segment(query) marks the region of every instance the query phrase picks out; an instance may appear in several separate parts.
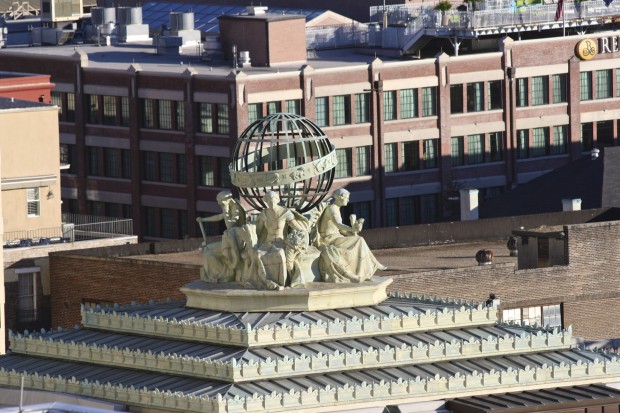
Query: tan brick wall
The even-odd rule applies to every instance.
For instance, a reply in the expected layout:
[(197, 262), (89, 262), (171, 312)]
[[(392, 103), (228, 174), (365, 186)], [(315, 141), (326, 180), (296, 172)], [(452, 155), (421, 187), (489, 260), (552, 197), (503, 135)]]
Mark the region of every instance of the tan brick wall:
[(574, 335), (590, 339), (620, 337), (620, 256), (617, 245), (620, 238), (620, 221), (574, 225), (565, 227), (568, 243), (569, 265), (525, 270), (516, 270), (512, 264), (503, 264), (419, 273), (397, 276), (390, 287), (391, 291), (408, 292), (446, 298), (472, 299), (476, 301), (485, 301), (492, 292), (501, 300), (501, 309), (549, 304), (563, 304), (564, 327), (572, 325)]
[(91, 301), (107, 301), (122, 304), (152, 300), (164, 300), (168, 298), (180, 301), (186, 297), (178, 291), (181, 286), (199, 278), (199, 266), (152, 262), (138, 260), (76, 256), (50, 255), (52, 311), (52, 326), (70, 327), (80, 322), (80, 305), (84, 299)]
[(567, 321), (565, 326), (573, 325), (573, 330), (575, 335), (582, 336), (589, 339), (600, 339), (616, 337), (620, 337), (620, 323), (616, 322), (620, 319), (620, 297), (605, 299), (595, 299), (591, 300), (565, 303), (563, 308), (564, 316)]

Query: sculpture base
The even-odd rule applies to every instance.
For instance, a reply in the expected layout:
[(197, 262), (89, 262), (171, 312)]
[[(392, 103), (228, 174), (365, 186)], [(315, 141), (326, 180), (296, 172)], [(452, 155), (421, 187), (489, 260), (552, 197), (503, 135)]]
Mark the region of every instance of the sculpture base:
[(360, 284), (344, 283), (328, 283), (320, 282), (308, 283), (302, 287), (296, 288), (287, 288), (279, 291), (246, 289), (237, 284), (231, 283), (214, 284), (199, 280), (189, 283), (180, 289), (187, 297), (187, 307), (230, 312), (271, 312), (294, 311), (314, 311), (353, 307), (369, 306), (378, 304), (387, 298), (386, 288), (392, 282), (392, 278), (375, 277)]

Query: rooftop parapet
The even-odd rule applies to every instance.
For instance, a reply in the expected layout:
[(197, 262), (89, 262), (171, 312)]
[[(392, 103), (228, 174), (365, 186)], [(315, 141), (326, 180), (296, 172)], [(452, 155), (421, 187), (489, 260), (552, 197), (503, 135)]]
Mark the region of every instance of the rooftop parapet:
[(34, 335), (10, 334), (12, 353), (45, 357), (52, 355), (57, 358), (115, 367), (130, 367), (140, 370), (157, 371), (185, 376), (237, 382), (282, 378), (342, 371), (381, 367), (391, 367), (493, 356), (504, 356), (554, 350), (569, 349), (573, 332), (555, 329), (544, 331), (504, 325), (482, 329), (462, 329), (441, 331), (437, 334), (399, 334), (390, 336), (388, 340), (369, 338), (343, 340), (338, 343), (322, 342), (304, 346), (292, 345), (267, 349), (258, 348), (240, 352), (238, 348), (180, 342), (175, 340), (157, 340), (157, 351), (151, 351), (154, 339), (133, 337), (129, 343), (124, 335), (99, 332), (97, 342), (92, 342), (85, 337), (86, 332), (80, 330)]
[(82, 310), (82, 323), (85, 327), (128, 333), (139, 331), (146, 335), (244, 347), (250, 347), (314, 342), (329, 339), (352, 338), (426, 331), (450, 328), (461, 328), (494, 324), (497, 320), (497, 307), (461, 302), (433, 301), (425, 298), (421, 299), (410, 298), (392, 298), (376, 306), (338, 311), (329, 311), (286, 313), (264, 313), (267, 315), (245, 315), (245, 320), (242, 314), (217, 312), (206, 310), (179, 308), (162, 311), (155, 306), (149, 310), (145, 308), (109, 310)]

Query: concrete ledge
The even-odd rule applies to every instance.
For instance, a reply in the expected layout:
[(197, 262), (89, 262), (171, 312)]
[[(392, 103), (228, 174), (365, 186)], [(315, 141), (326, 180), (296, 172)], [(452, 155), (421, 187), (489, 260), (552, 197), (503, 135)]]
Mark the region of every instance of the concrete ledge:
[(309, 283), (300, 288), (288, 288), (278, 291), (245, 289), (240, 285), (231, 283), (225, 284), (213, 284), (198, 280), (184, 286), (179, 290), (187, 296), (187, 307), (230, 312), (272, 312), (295, 311), (313, 311), (376, 305), (387, 299), (386, 287), (392, 282), (392, 278), (374, 277), (370, 280), (359, 284), (341, 283)]

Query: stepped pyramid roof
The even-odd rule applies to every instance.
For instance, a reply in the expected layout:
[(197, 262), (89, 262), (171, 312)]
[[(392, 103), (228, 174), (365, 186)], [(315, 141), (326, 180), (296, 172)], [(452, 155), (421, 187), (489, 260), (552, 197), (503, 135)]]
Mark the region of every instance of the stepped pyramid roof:
[(105, 309), (83, 309), (81, 328), (29, 334), (11, 334), (11, 354), (0, 358), (0, 385), (20, 386), (22, 375), (27, 388), (58, 391), (169, 411), (204, 412), (276, 412), (303, 409), (307, 412), (394, 404), (578, 385), (620, 381), (620, 359), (617, 355), (572, 347), (572, 331), (499, 323), (495, 304), (392, 295), (378, 305), (313, 311), (299, 311), (238, 313), (187, 307), (184, 302), (153, 303)]

